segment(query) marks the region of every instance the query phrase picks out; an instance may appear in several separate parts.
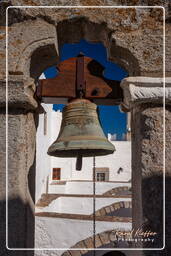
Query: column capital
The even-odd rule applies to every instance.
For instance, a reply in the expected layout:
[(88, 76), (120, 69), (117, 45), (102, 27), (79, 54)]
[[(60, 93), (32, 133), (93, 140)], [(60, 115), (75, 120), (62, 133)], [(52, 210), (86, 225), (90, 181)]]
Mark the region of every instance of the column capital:
[(163, 102), (164, 92), (164, 82), (165, 84), (165, 96), (166, 102), (167, 104), (171, 104), (171, 77), (168, 77), (164, 79), (163, 78), (145, 77), (130, 77), (123, 79), (121, 82), (121, 87), (123, 90), (124, 98), (121, 107), (123, 111), (130, 111), (134, 104), (149, 103), (161, 103)]
[(34, 97), (35, 90), (36, 88), (34, 80), (31, 77), (25, 80), (23, 75), (10, 75), (7, 80), (7, 81), (3, 79), (0, 79), (0, 107), (5, 107), (6, 105), (6, 91), (7, 93), (7, 99), (9, 108), (12, 107), (12, 108), (16, 108), (27, 109), (27, 110), (32, 109), (32, 110), (37, 108), (38, 104)]

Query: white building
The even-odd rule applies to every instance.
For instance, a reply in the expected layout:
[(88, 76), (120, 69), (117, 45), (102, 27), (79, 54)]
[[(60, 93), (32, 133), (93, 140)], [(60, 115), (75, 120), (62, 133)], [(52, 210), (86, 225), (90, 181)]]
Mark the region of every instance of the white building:
[[(62, 116), (61, 112), (52, 110), (53, 105), (42, 104), (46, 112), (40, 115), (37, 133), (36, 186), (36, 200), (37, 204), (36, 211), (36, 246), (47, 248), (51, 247), (56, 248), (70, 248), (80, 241), (92, 236), (93, 232), (93, 227), (91, 217), (94, 211), (93, 200), (94, 200), (93, 191), (93, 157), (83, 158), (82, 171), (76, 171), (76, 159), (72, 158), (58, 158), (47, 155), (47, 151), (49, 147), (56, 139), (59, 132)], [(111, 141), (111, 139), (116, 137), (109, 134), (108, 138), (115, 146), (116, 151), (111, 155), (96, 157), (96, 177), (95, 190), (96, 194), (95, 211), (97, 215), (102, 213), (102, 210), (115, 205), (122, 202), (130, 206), (131, 198), (127, 194), (131, 185), (131, 141)], [(96, 233), (100, 233), (109, 230), (114, 223), (115, 228), (127, 230), (131, 229), (131, 223), (117, 222), (113, 223), (104, 219), (104, 221), (97, 221)], [(60, 234), (56, 231), (55, 226), (60, 227)], [(69, 233), (65, 227), (71, 228)], [(59, 256), (64, 251), (59, 251)], [(119, 197), (115, 196), (119, 193)], [(84, 222), (82, 219), (84, 216)]]

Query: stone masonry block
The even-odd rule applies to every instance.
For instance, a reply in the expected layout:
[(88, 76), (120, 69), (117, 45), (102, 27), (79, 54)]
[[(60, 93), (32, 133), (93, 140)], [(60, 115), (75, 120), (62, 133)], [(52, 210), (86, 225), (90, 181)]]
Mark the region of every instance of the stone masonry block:
[(104, 232), (99, 234), (101, 240), (103, 244), (108, 244), (109, 242), (109, 236), (107, 232)]
[(85, 238), (84, 242), (86, 246), (86, 248), (93, 248), (94, 247), (93, 240), (91, 237), (86, 239)]
[(102, 246), (102, 242), (98, 233), (95, 237), (95, 246), (98, 247)]
[(24, 109), (34, 109), (38, 106), (37, 102), (34, 97), (35, 90), (36, 88), (33, 79), (24, 80), (24, 77), (19, 75), (17, 76), (10, 76), (8, 82), (8, 86), (7, 88), (6, 85), (6, 81), (4, 80), (0, 80), (0, 107), (5, 107), (6, 101), (6, 91), (8, 87), (8, 89), (7, 99), (8, 101), (8, 107)]
[(81, 256), (81, 254), (80, 250), (71, 250), (69, 251), (71, 255), (72, 256)]
[(105, 210), (107, 214), (111, 212), (110, 207), (105, 207)]

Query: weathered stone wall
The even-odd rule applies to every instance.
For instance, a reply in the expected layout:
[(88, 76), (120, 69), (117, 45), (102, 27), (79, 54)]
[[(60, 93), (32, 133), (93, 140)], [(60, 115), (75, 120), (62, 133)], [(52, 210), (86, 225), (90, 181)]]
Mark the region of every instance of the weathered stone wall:
[[(1, 244), (0, 251), (2, 255), (26, 255), (26, 252), (17, 251), (10, 254), (6, 251), (5, 246), (5, 182), (7, 177), (8, 185), (8, 241), (7, 246), (11, 248), (15, 248), (30, 247), (34, 246), (34, 194), (35, 196), (34, 177), (35, 137), (36, 126), (33, 114), (25, 112), (21, 109), (17, 109), (9, 110), (8, 121), (8, 147), (7, 168), (8, 178), (5, 174), (6, 163), (5, 160), (5, 151), (6, 147), (5, 142), (5, 137), (6, 133), (5, 128), (5, 113), (2, 108), (0, 112), (1, 126), (1, 142), (0, 153), (1, 167), (0, 171), (1, 177), (1, 200), (0, 204), (1, 220)], [(31, 251), (30, 255), (32, 255)]]
[[(36, 130), (33, 114), (31, 113), (25, 113), (14, 110), (9, 112), (8, 119), (8, 182), (8, 198), (9, 202), (8, 206), (9, 211), (8, 234), (9, 234), (8, 239), (9, 239), (8, 246), (11, 247), (19, 247), (26, 246), (25, 235), (30, 224), (32, 226), (34, 222), (34, 199), (35, 195), (34, 180), (30, 180), (29, 177), (34, 176), (34, 171), (33, 164), (34, 166), (35, 144), (35, 138), (34, 138)], [(30, 245), (34, 245), (32, 238), (34, 234), (33, 230), (30, 230), (30, 238), (28, 242)], [(32, 219), (32, 224), (30, 218), (28, 218), (28, 228), (25, 224), (25, 215), (29, 214)], [(15, 237), (18, 236), (18, 239)]]
[[(138, 192), (133, 200), (133, 207), (136, 207), (137, 211), (134, 211), (133, 219), (138, 221), (133, 223), (135, 229), (145, 223), (144, 230), (152, 230), (158, 233), (152, 248), (164, 247), (163, 234), (163, 193), (164, 189), (163, 185), (164, 151), (164, 133), (163, 127), (164, 121), (163, 117), (164, 113), (162, 106), (149, 104), (143, 104), (135, 107), (133, 111), (133, 118), (132, 116), (133, 128), (132, 137), (133, 149), (136, 149), (137, 154), (132, 156), (133, 164), (133, 177), (132, 181), (133, 185), (133, 193)], [(170, 200), (168, 196), (170, 193), (171, 182), (170, 175), (170, 166), (171, 162), (170, 155), (170, 138), (171, 134), (170, 127), (171, 114), (169, 105), (166, 109), (166, 133), (165, 140), (166, 144), (165, 151), (166, 155), (165, 159), (166, 163), (166, 244), (167, 246), (165, 251), (151, 252), (146, 251), (144, 255), (170, 255), (170, 212)], [(149, 244), (144, 244), (144, 247), (152, 246)]]
[[(77, 42), (83, 38), (91, 42), (100, 41), (107, 47), (109, 58), (127, 69), (130, 75), (162, 76), (163, 60), (163, 8), (152, 9), (142, 8), (123, 9), (119, 8), (112, 9), (80, 8), (26, 8), (13, 8), (8, 10), (9, 30), (9, 72), (20, 72), (25, 74), (29, 74), (29, 59), (34, 51), (38, 48), (47, 47), (48, 44), (52, 55), (48, 57), (47, 65), (55, 65), (55, 57), (57, 63), (57, 40), (60, 48), (63, 43), (72, 42)], [(151, 5), (155, 5), (159, 4), (166, 7), (166, 16), (167, 20), (166, 27), (166, 46), (169, 45), (166, 54), (166, 73), (168, 76), (171, 72), (169, 62), (171, 57), (169, 44), (170, 36), (170, 8), (169, 1), (151, 1)], [(13, 1), (11, 4), (8, 0), (6, 4), (2, 4), (2, 10), (8, 5), (29, 5), (37, 6), (46, 4), (42, 1)], [(4, 47), (3, 45), (5, 37), (4, 28), (4, 16), (1, 19), (1, 34), (2, 47), (1, 52), (2, 56), (1, 60), (4, 64)], [(105, 5), (119, 5), (120, 1), (107, 1)], [(61, 1), (49, 1), (49, 5), (61, 4)], [(135, 4), (142, 4), (141, 1), (129, 1), (128, 5)], [(101, 1), (93, 2), (94, 5), (99, 5)], [(38, 69), (38, 62), (33, 68)], [(42, 71), (46, 64), (38, 70)], [(73, 4), (83, 4), (79, 1)], [(84, 5), (91, 4), (84, 1)], [(72, 6), (72, 1), (67, 3)], [(39, 61), (39, 65), (42, 65), (42, 61)], [(56, 26), (57, 28), (57, 38), (56, 37)], [(148, 4), (143, 1), (144, 5)], [(37, 55), (40, 57), (40, 53)]]

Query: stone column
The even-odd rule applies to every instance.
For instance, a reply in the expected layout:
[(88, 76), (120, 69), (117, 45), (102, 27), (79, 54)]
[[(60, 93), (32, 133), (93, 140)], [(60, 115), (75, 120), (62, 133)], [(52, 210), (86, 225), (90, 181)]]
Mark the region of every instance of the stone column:
[[(121, 86), (124, 92), (124, 99), (123, 106), (127, 111), (131, 111), (132, 146), (132, 184), (133, 228), (136, 230), (142, 227), (143, 231), (150, 231), (158, 233), (150, 238), (154, 238), (154, 242), (145, 242), (134, 244), (138, 247), (141, 246), (145, 248), (161, 248), (164, 246), (163, 235), (163, 195), (164, 189), (163, 185), (164, 177), (164, 132), (164, 118), (163, 97), (164, 93), (163, 84), (163, 79), (159, 78), (137, 77), (129, 77), (122, 81)], [(166, 81), (165, 97), (166, 101), (166, 121), (171, 124), (171, 78), (167, 78)], [(167, 123), (166, 130), (166, 159), (167, 166), (171, 166), (171, 146), (168, 140), (171, 136), (169, 127)], [(143, 255), (164, 255), (159, 251), (144, 251)], [(168, 180), (170, 171), (166, 167), (166, 180)], [(142, 250), (137, 252), (137, 256), (142, 255)], [(170, 230), (167, 230), (167, 235), (169, 235)]]
[[(0, 206), (1, 218), (0, 247), (1, 255), (22, 255), (20, 256), (29, 255), (34, 255), (34, 251), (10, 251), (5, 245), (5, 216), (6, 212), (5, 207), (5, 202), (6, 198), (5, 191), (5, 183), (7, 178), (8, 200), (8, 216), (7, 220), (8, 224), (8, 239), (7, 246), (10, 248), (23, 248), (34, 247), (34, 206), (35, 184), (35, 150), (36, 128), (36, 115), (37, 103), (33, 96), (35, 90), (35, 86), (32, 78), (25, 81), (22, 76), (17, 75), (15, 76), (10, 76), (8, 83), (8, 115), (7, 119), (8, 127), (7, 145), (8, 149), (7, 162), (7, 166), (5, 161), (6, 153), (6, 123), (5, 96), (6, 82), (3, 80), (0, 81), (0, 125), (1, 123), (0, 132), (0, 171), (1, 175), (0, 192), (1, 199)], [(7, 167), (7, 176), (5, 172)]]

